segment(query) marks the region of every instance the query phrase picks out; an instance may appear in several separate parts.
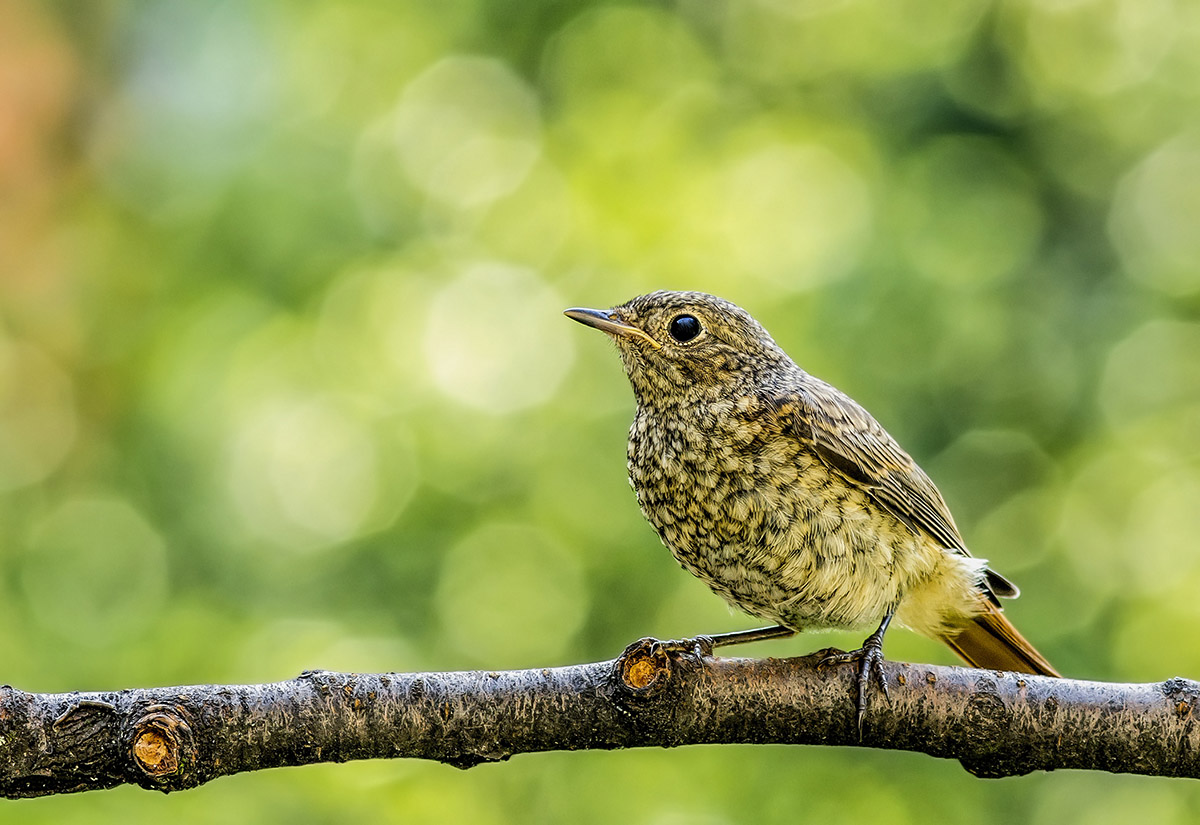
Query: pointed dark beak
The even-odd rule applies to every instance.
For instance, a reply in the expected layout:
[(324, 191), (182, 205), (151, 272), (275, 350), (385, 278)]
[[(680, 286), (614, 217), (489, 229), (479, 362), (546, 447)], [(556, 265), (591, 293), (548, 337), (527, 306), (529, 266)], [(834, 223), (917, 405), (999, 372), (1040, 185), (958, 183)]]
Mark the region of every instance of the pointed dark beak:
[(571, 308), (564, 311), (564, 315), (583, 324), (597, 329), (614, 337), (640, 338), (650, 344), (657, 349), (660, 345), (640, 329), (617, 319), (611, 311), (586, 308)]

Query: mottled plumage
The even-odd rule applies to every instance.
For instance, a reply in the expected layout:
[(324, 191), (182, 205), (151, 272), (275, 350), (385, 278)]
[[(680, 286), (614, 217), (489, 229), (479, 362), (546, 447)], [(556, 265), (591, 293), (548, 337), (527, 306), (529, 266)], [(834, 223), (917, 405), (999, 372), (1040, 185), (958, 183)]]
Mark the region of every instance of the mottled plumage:
[(643, 512), (680, 564), (737, 607), (793, 630), (824, 628), (879, 628), (861, 650), (863, 682), (882, 656), (878, 650), (890, 617), (914, 630), (945, 641), (976, 666), (1058, 675), (1001, 614), (996, 597), (1018, 595), (1015, 587), (970, 554), (938, 489), (913, 460), (863, 408), (843, 393), (799, 368), (748, 313), (727, 301), (703, 293), (661, 291), (638, 297), (610, 310), (567, 310), (569, 317), (607, 332), (616, 342), (638, 404), (627, 448), (629, 476)]

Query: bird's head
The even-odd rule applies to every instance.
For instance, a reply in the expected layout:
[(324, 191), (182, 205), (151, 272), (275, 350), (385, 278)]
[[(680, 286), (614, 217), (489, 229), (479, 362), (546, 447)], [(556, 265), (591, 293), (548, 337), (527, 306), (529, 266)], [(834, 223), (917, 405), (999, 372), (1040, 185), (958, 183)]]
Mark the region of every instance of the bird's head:
[(723, 299), (700, 292), (657, 291), (634, 298), (609, 310), (574, 308), (565, 311), (566, 316), (607, 333), (616, 342), (628, 377), (640, 402), (645, 403), (692, 396), (707, 391), (719, 391), (791, 362), (761, 325), (743, 309)]

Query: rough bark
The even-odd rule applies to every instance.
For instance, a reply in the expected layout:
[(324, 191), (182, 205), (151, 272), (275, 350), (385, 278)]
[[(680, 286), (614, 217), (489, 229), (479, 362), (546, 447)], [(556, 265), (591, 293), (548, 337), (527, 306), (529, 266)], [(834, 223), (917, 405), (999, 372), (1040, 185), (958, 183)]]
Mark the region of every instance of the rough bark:
[(860, 740), (855, 718), (855, 667), (818, 668), (823, 652), (795, 660), (699, 657), (692, 648), (643, 639), (612, 661), (538, 670), (399, 674), (347, 674), (316, 671), (276, 684), (137, 689), (97, 693), (35, 694), (0, 687), (0, 796), (23, 797), (106, 788), (125, 783), (166, 791), (192, 788), (220, 776), (278, 766), (392, 757), (426, 758), (465, 768), (528, 752), (720, 743), (770, 743), (851, 745), (916, 751), (956, 760), (976, 776), (998, 777), (1065, 768), (1200, 778), (1200, 729), (1195, 720), (1200, 684), (1180, 678), (1144, 685), (1099, 683), (960, 668), (887, 662), (885, 668), (891, 699), (873, 691)]

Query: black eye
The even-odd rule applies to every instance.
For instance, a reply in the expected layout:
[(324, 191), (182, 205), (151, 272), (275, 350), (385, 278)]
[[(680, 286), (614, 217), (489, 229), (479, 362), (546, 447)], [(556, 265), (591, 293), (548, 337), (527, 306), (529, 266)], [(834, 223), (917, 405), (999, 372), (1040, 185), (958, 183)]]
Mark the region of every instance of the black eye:
[(693, 339), (699, 335), (701, 331), (701, 324), (694, 316), (685, 314), (676, 317), (670, 322), (669, 329), (669, 333), (677, 342), (684, 343)]

